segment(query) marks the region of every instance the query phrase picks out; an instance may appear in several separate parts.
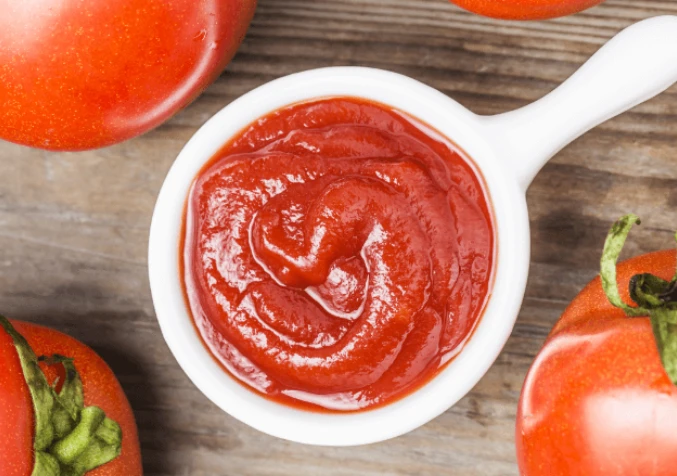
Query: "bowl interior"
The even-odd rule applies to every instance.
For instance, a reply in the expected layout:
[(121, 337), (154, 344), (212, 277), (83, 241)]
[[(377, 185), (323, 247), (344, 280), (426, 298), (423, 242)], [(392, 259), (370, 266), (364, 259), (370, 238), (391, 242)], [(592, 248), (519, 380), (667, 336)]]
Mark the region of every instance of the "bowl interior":
[[(372, 443), (401, 435), (427, 422), (445, 411), (471, 390), (495, 360), (510, 334), (523, 297), (529, 263), (529, 232), (524, 195), (510, 171), (501, 161), (476, 116), (438, 91), (404, 76), (374, 69), (346, 67), (342, 68), (327, 68), (300, 73), (271, 82), (241, 97), (215, 115), (189, 141), (170, 170), (158, 198), (152, 222), (149, 246), (149, 271), (153, 300), (163, 335), (179, 364), (199, 389), (219, 407), (241, 421), (270, 435), (302, 443), (338, 446)], [(497, 250), (493, 288), (486, 309), (474, 333), (459, 355), (431, 381), (414, 393), (387, 406), (357, 413), (335, 414), (304, 411), (271, 401), (240, 385), (217, 364), (197, 335), (184, 301), (179, 266), (179, 247), (184, 204), (193, 180), (203, 166), (233, 135), (258, 118), (290, 104), (329, 96), (356, 96), (390, 105), (428, 124), (447, 137), (469, 156), (484, 178), (493, 208)]]

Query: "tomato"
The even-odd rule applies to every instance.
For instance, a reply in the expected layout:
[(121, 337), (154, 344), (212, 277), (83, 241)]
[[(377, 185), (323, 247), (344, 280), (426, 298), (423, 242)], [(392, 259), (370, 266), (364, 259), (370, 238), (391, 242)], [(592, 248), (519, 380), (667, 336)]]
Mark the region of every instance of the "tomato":
[(549, 19), (574, 14), (592, 7), (603, 2), (605, 0), (450, 0), (459, 6), (472, 12), (494, 18), (514, 20), (536, 20)]
[[(531, 367), (524, 385), (518, 409), (516, 439), (519, 466), (523, 476), (677, 476), (677, 433), (674, 429), (677, 418), (677, 387), (667, 370), (676, 362), (674, 348), (670, 351), (670, 340), (677, 337), (673, 330), (667, 341), (655, 334), (653, 325), (661, 327), (660, 320), (664, 317), (675, 320), (674, 298), (661, 293), (662, 301), (650, 310), (651, 317), (629, 316), (625, 313), (640, 314), (636, 307), (623, 310), (611, 304), (598, 276), (570, 304), (548, 338), (544, 347)], [(675, 274), (676, 258), (674, 251), (663, 251), (634, 258), (619, 265), (617, 270), (620, 298), (626, 303), (631, 303), (629, 288), (637, 286), (637, 277), (646, 272), (667, 281)], [(674, 292), (675, 281), (668, 283)], [(670, 329), (667, 321), (663, 329)]]
[(13, 341), (10, 335), (0, 329), (0, 361), (3, 367), (0, 373), (0, 474), (9, 476), (30, 475), (33, 468), (33, 411), (30, 393), (22, 371), (20, 360)]
[[(139, 476), (143, 474), (137, 430), (132, 410), (122, 389), (111, 369), (93, 350), (75, 339), (51, 329), (17, 321), (10, 321), (19, 338), (14, 338), (0, 326), (0, 357), (3, 363), (3, 372), (0, 377), (0, 473), (4, 476), (31, 476), (37, 458), (34, 444), (38, 434), (44, 430), (36, 423), (38, 411), (26, 380), (26, 374), (23, 370), (19, 352), (24, 352), (23, 364), (28, 366), (26, 356), (55, 356), (59, 359), (72, 360), (72, 364), (61, 364), (54, 361), (39, 362), (40, 374), (32, 379), (32, 385), (43, 379), (51, 385), (56, 385), (56, 391), (60, 393), (74, 375), (65, 365), (71, 365), (78, 378), (78, 386), (84, 394), (84, 408), (97, 407), (104, 412), (107, 419), (117, 424), (121, 432), (121, 448), (117, 457), (85, 473), (89, 476)], [(15, 343), (22, 337), (27, 341), (26, 347)], [(50, 443), (55, 445), (59, 438), (55, 437)], [(0, 317), (0, 324), (9, 322)]]
[(159, 125), (185, 106), (205, 89), (227, 65), (243, 38), (254, 12), (257, 0), (59, 0), (32, 0), (28, 1), (0, 0), (0, 134), (0, 138), (35, 147), (56, 150), (83, 150), (114, 144), (141, 134)]

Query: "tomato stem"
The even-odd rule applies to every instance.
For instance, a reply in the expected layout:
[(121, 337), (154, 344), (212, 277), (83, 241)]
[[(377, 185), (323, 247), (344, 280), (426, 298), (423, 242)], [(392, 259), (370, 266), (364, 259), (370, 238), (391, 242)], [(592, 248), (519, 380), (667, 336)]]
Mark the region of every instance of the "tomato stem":
[[(121, 453), (122, 433), (118, 424), (106, 417), (104, 411), (95, 406), (85, 407), (83, 386), (73, 360), (59, 355), (37, 358), (31, 347), (22, 335), (18, 333), (7, 319), (0, 315), (0, 327), (12, 337), (32, 399), (35, 417), (35, 436), (34, 441), (35, 461), (31, 476), (81, 476), (91, 470), (115, 459)], [(65, 379), (59, 392), (49, 384), (39, 365), (40, 361), (53, 365), (64, 365)]]
[(677, 272), (670, 282), (649, 273), (637, 274), (630, 279), (629, 288), (630, 297), (636, 306), (630, 306), (623, 301), (619, 294), (616, 272), (617, 261), (629, 233), (634, 224), (639, 224), (641, 220), (636, 216), (631, 214), (623, 217), (613, 225), (607, 237), (600, 264), (601, 268), (600, 275), (604, 292), (611, 304), (621, 309), (630, 317), (649, 317), (656, 342), (663, 366), (671, 381), (677, 386)]
[(626, 240), (629, 233), (634, 224), (641, 224), (639, 218), (635, 215), (630, 214), (623, 217), (613, 225), (606, 239), (601, 260), (601, 270), (600, 274), (602, 283), (602, 287), (608, 299), (614, 306), (622, 309), (630, 316), (647, 316), (649, 312), (645, 309), (632, 307), (628, 305), (621, 299), (618, 287), (616, 272), (616, 268), (617, 262)]

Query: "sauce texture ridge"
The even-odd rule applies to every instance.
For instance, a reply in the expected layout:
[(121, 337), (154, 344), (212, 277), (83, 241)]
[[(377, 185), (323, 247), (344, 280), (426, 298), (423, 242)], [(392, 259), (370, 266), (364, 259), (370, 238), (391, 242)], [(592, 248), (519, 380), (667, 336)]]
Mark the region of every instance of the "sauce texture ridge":
[(330, 98), (283, 108), (251, 124), (220, 151), (197, 176), (188, 198), (181, 256), (186, 297), (197, 329), (214, 357), (237, 379), (270, 398), (300, 407), (336, 411), (354, 411), (382, 405), (402, 397), (426, 383), (459, 352), (479, 321), (489, 295), (494, 259), (494, 234), (488, 201), (480, 178), (449, 141), (424, 125), (388, 107), (354, 98)]

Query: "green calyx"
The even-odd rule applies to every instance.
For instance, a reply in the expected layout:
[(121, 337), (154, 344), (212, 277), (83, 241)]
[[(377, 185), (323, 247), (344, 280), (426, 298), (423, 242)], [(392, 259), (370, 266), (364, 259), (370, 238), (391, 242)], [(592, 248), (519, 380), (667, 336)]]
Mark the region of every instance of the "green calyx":
[(663, 366), (672, 382), (677, 386), (677, 272), (670, 282), (650, 274), (639, 274), (632, 277), (629, 286), (629, 293), (636, 306), (630, 306), (623, 302), (619, 294), (616, 273), (616, 263), (630, 231), (634, 224), (640, 224), (639, 218), (632, 214), (623, 217), (613, 225), (607, 237), (601, 260), (601, 277), (603, 289), (611, 304), (625, 311), (628, 316), (635, 317), (649, 317)]
[[(35, 434), (34, 443), (35, 463), (31, 476), (81, 476), (93, 469), (103, 465), (118, 457), (121, 451), (122, 433), (118, 424), (108, 418), (100, 408), (93, 406), (85, 407), (82, 382), (72, 360), (58, 355), (38, 359), (24, 337), (18, 333), (7, 319), (0, 315), (0, 325), (12, 338), (21, 362), (22, 370), (32, 398), (35, 420)], [(50, 386), (39, 365), (40, 361), (53, 365), (62, 365), (65, 371), (65, 380)], [(60, 391), (56, 391), (58, 384), (62, 384)]]

